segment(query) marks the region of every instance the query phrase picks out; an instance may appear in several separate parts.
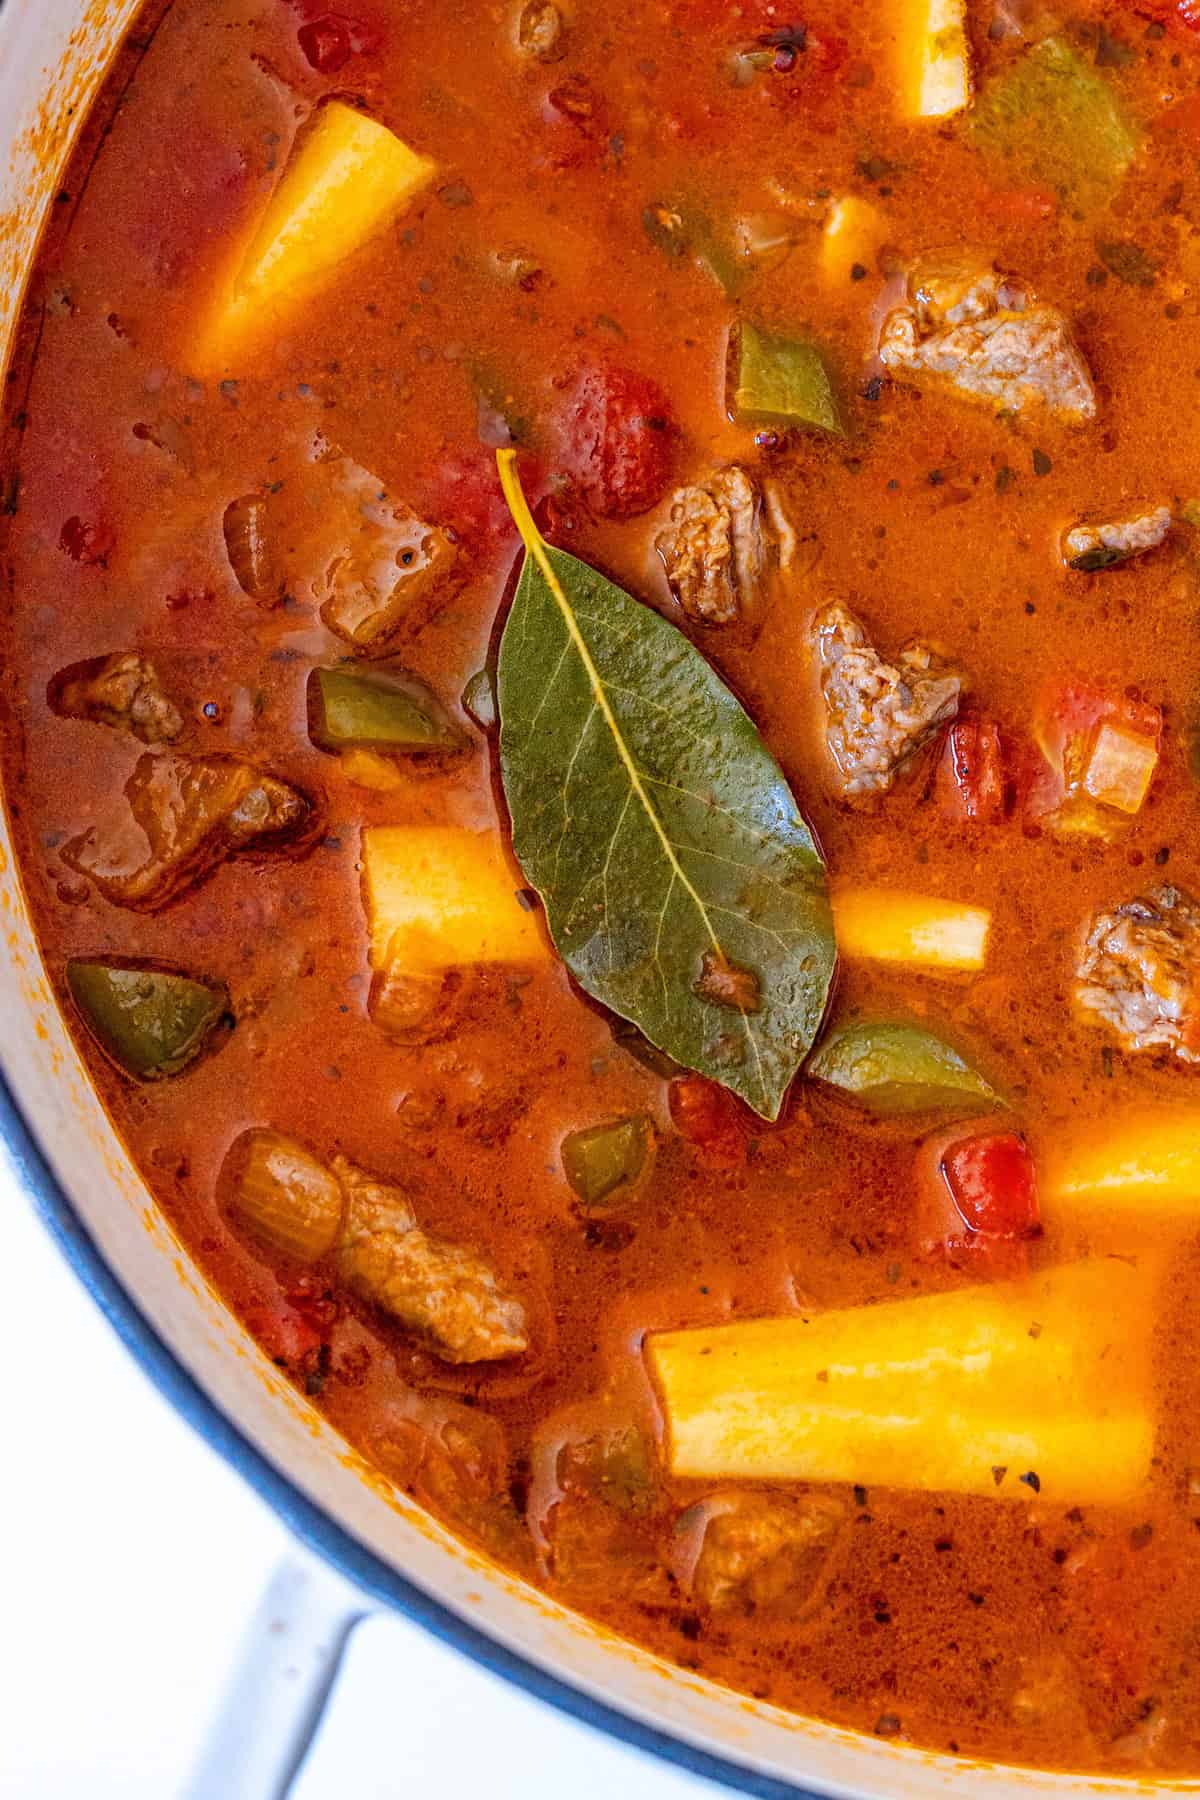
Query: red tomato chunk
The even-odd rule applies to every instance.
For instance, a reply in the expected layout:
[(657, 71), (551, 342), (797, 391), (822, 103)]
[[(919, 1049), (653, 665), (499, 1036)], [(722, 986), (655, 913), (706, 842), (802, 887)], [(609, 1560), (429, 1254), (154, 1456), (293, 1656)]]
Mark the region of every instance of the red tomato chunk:
[(961, 822), (993, 824), (1003, 821), (1007, 808), (1006, 778), (1004, 752), (999, 727), (993, 718), (974, 712), (964, 712), (949, 728), (937, 774), (937, 799), (947, 816)]
[(1018, 1278), (1028, 1270), (1028, 1243), (1042, 1234), (1034, 1165), (1024, 1138), (1016, 1133), (981, 1134), (943, 1144), (922, 1225), (921, 1251), (978, 1275), (999, 1278)]
[(343, 67), (352, 54), (351, 34), (347, 21), (335, 15), (325, 15), (302, 26), (298, 33), (298, 40), (305, 57), (314, 69), (323, 74), (335, 73)]
[(574, 384), (562, 428), (561, 465), (579, 496), (601, 517), (628, 517), (647, 510), (661, 498), (671, 477), (674, 432), (666, 397), (653, 380), (620, 368), (594, 367), (586, 369)]

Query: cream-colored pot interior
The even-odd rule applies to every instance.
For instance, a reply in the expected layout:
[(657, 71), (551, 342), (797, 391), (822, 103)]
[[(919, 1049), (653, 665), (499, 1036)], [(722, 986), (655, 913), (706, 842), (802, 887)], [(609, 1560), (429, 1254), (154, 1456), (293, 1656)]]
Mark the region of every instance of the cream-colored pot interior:
[[(14, 871), (7, 822), (0, 819), (0, 903), (7, 953), (0, 961), (0, 1061), (15, 1102), (83, 1225), (130, 1300), (221, 1413), (294, 1488), (384, 1566), (357, 1565), (378, 1593), (388, 1591), (388, 1570), (397, 1571), (452, 1614), (471, 1622), (497, 1644), (641, 1724), (754, 1773), (830, 1794), (932, 1800), (947, 1789), (993, 1800), (1137, 1791), (1140, 1783), (1044, 1776), (960, 1763), (797, 1720), (689, 1677), (593, 1627), (471, 1555), (407, 1500), (361, 1479), (343, 1441), (287, 1387), (189, 1265), (105, 1118), (51, 1000)], [(139, 8), (137, 0), (0, 0), (0, 122), (9, 147), (0, 181), (5, 268), (0, 300), (5, 363), (41, 223), (80, 121), (120, 34)], [(323, 1547), (337, 1554), (336, 1531)]]

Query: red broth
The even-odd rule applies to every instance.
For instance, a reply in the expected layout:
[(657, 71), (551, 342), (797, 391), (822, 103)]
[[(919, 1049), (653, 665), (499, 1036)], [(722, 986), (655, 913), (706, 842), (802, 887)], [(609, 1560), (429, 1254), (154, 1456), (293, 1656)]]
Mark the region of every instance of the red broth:
[[(1200, 46), (1185, 6), (968, 4), (969, 107), (914, 118), (901, 48), (917, 28), (899, 6), (817, 0), (798, 19), (761, 0), (469, 7), (456, 0), (176, 0), (134, 30), (69, 168), (33, 277), (8, 414), (4, 760), (8, 803), (45, 958), (112, 1120), (196, 1259), (277, 1363), (380, 1470), (502, 1563), (683, 1666), (777, 1704), (915, 1744), (1056, 1767), (1196, 1774), (1200, 1704), (1194, 1196), (1059, 1204), (1068, 1173), (1160, 1108), (1185, 1137), (1195, 1112), (1198, 633), (1196, 453)], [(831, 1025), (887, 1020), (937, 1034), (1000, 1096), (900, 1112), (801, 1072), (775, 1121), (630, 1042), (550, 950), (536, 895), (512, 856), (495, 739), (460, 696), (494, 657), (521, 549), (494, 468), (509, 443), (543, 531), (683, 631), (741, 700), (817, 834), (843, 938)], [(1111, 1251), (1165, 1270), (1134, 1324), (1154, 1370), (1143, 1404), (1153, 1452), (1132, 1496), (1062, 1494), (1032, 1466), (1000, 1470), (991, 1492), (922, 1485), (920, 1443), (902, 1480), (757, 1475), (753, 1456), (712, 1477), (674, 1471), (670, 1404), (647, 1363), (646, 1334), (990, 1291)], [(331, 103), (380, 123), (437, 171), (257, 330), (222, 338), (221, 300), (294, 153)], [(364, 831), (481, 831), (522, 955), (401, 975), (388, 1015), (369, 953)], [(988, 911), (982, 967), (950, 968), (853, 952), (840, 897), (879, 887)], [(68, 962), (214, 983), (209, 1036), (167, 1069), (163, 988), (148, 983), (139, 1080), (97, 1044), (97, 1015)], [(112, 815), (135, 772), (156, 830), (190, 807), (175, 758), (215, 786), (266, 770), (308, 809), (262, 835), (263, 790), (222, 792), (161, 851), (173, 874), (149, 906), (95, 877), (128, 854)], [(426, 754), (312, 741), (313, 669), (400, 678), (454, 741)], [(820, 357), (842, 431), (729, 415), (729, 330), (747, 324)], [(719, 554), (701, 599), (658, 551), (675, 495), (736, 465), (763, 501), (750, 526), (774, 576), (722, 576), (732, 517), (705, 488)], [(320, 608), (397, 553), (397, 518), (453, 564), (397, 638), (350, 645)], [(290, 1152), (245, 1132), (276, 1132), (310, 1156), (304, 1231), (287, 1252), (238, 1210), (252, 1143), (269, 1186)], [(862, 623), (868, 679), (847, 702), (820, 675), (813, 620), (833, 603)], [(389, 1188), (388, 1279), (344, 1238), (348, 1164)], [(1069, 68), (1067, 112), (995, 123), (1003, 84), (1061, 52)], [(1045, 337), (1085, 365), (1091, 410), (1071, 419), (1049, 397)], [(952, 678), (948, 711), (917, 723), (928, 674), (898, 658), (916, 640)], [(939, 371), (879, 356), (899, 312)], [(1002, 314), (1029, 366), (1002, 379), (987, 339)], [(624, 1119), (631, 1134), (567, 1152), (572, 1134)], [(102, 974), (107, 1023), (130, 1054), (129, 1018)], [(829, 229), (847, 199), (861, 210), (849, 251)], [(848, 792), (876, 750), (889, 762), (878, 786)], [(1163, 542), (1129, 549), (1135, 517)]]

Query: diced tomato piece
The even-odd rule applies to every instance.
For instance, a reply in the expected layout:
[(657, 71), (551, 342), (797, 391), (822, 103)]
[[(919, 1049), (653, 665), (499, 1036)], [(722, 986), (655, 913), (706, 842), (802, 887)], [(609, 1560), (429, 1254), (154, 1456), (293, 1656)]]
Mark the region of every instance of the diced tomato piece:
[(1023, 1136), (1012, 1132), (976, 1134), (965, 1138), (945, 1135), (927, 1146), (918, 1229), (921, 1253), (989, 1278), (1016, 1279), (1028, 1270), (1028, 1243), (1042, 1234), (1034, 1165)]
[(718, 1161), (728, 1164), (739, 1163), (745, 1158), (746, 1141), (742, 1113), (736, 1098), (726, 1089), (696, 1073), (672, 1079), (668, 1089), (668, 1103), (672, 1123), (681, 1137)]
[(319, 1352), (324, 1339), (323, 1331), (280, 1294), (276, 1297), (255, 1299), (246, 1309), (246, 1324), (272, 1360), (293, 1369), (312, 1361)]
[(311, 66), (320, 74), (332, 74), (342, 69), (353, 53), (349, 23), (338, 15), (326, 14), (301, 26), (297, 34), (300, 47)]
[(653, 380), (624, 369), (595, 365), (585, 368), (571, 387), (559, 431), (560, 466), (582, 500), (602, 517), (629, 517), (649, 509), (662, 497), (671, 478), (675, 431), (665, 395)]
[(943, 753), (937, 769), (936, 788), (938, 803), (947, 816), (960, 822), (995, 824), (1002, 822), (1007, 810), (1007, 784), (1004, 749), (998, 725), (990, 716), (968, 710), (960, 715), (947, 731)]
[[(427, 490), (428, 517), (447, 526), (478, 548), (496, 542), (507, 544), (517, 533), (501, 489), (494, 452), (482, 448), (445, 457), (431, 476)], [(532, 506), (536, 504), (544, 483), (534, 461), (521, 457), (519, 467), (523, 489)]]
[(1040, 1225), (1032, 1159), (1024, 1138), (1014, 1132), (969, 1138), (951, 1146), (942, 1159), (942, 1171), (963, 1224), (970, 1231), (1016, 1239), (1039, 1235)]
[(86, 519), (74, 515), (63, 524), (59, 540), (60, 548), (74, 561), (85, 566), (105, 566), (116, 547), (116, 535), (108, 521), (99, 517)]

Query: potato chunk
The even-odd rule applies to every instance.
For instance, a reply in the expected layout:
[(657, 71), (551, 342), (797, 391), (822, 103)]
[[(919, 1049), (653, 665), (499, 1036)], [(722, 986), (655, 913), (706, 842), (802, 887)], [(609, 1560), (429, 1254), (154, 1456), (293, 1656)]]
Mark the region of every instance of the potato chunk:
[(368, 827), (363, 834), (364, 895), (370, 925), (372, 966), (381, 970), (402, 958), (406, 969), (424, 971), (490, 962), (524, 964), (546, 960), (550, 949), (536, 918), (518, 899), (519, 881), (504, 859), (497, 836), (448, 827), (396, 827)]
[(964, 0), (907, 0), (897, 9), (899, 20), (900, 84), (902, 109), (914, 118), (943, 118), (963, 110), (971, 98), (970, 49), (966, 33)]
[(380, 231), (401, 207), (430, 182), (437, 168), (433, 161), (414, 151), (385, 126), (339, 100), (329, 100), (299, 138), (224, 303), (213, 333), (216, 346), (227, 346), (250, 329), (262, 334), (281, 314)]
[(646, 1350), (668, 1419), (670, 1471), (680, 1477), (859, 1482), (1029, 1500), (1037, 1492), (1054, 1502), (1120, 1503), (1136, 1499), (1149, 1477), (1154, 1444), (1151, 1341), (1155, 1319), (1155, 1271), (1111, 1257), (1056, 1268), (1025, 1282), (977, 1287), (891, 1303), (651, 1335)]
[(848, 888), (833, 897), (835, 924), (840, 951), (848, 957), (909, 964), (931, 970), (978, 970), (984, 966), (991, 921), (989, 909), (885, 888)]
[(1171, 1225), (1191, 1232), (1200, 1220), (1200, 1114), (1194, 1104), (1171, 1109), (1139, 1108), (1061, 1142), (1048, 1157), (1042, 1186), (1048, 1220), (1065, 1219), (1087, 1226), (1091, 1238), (1094, 1227), (1101, 1227), (1104, 1243), (1135, 1250), (1149, 1231)]

